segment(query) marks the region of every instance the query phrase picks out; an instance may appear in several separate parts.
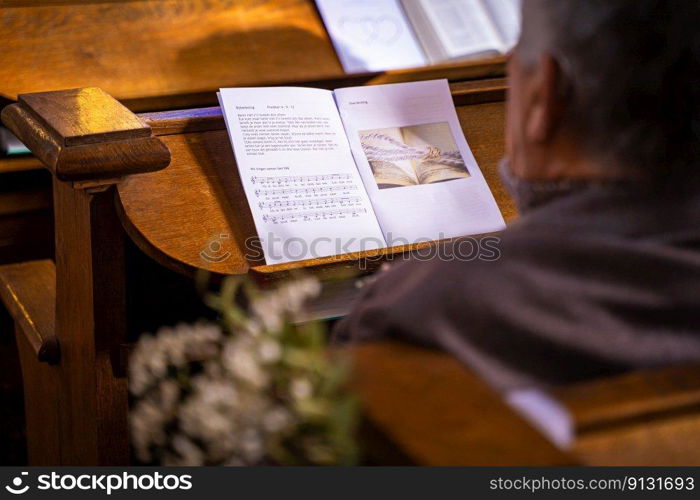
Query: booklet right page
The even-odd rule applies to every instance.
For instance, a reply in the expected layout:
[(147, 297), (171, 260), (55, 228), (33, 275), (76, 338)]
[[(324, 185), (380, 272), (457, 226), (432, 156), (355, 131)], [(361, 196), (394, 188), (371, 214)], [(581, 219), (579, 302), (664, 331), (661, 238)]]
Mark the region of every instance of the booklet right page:
[(499, 231), (505, 228), (504, 220), (468, 145), (460, 126), (447, 80), (349, 88), (334, 91), (336, 100), (355, 160), (388, 245), (393, 246)]

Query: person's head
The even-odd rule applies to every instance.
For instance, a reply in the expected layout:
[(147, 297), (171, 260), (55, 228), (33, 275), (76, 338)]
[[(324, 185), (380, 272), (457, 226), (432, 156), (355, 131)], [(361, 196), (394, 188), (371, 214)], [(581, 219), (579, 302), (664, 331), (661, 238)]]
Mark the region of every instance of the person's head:
[(507, 120), (507, 147), (512, 171), (517, 177), (531, 181), (592, 180), (642, 178), (654, 181), (673, 178), (696, 177), (700, 166), (700, 0), (523, 0), (523, 32), (509, 64), (510, 86)]

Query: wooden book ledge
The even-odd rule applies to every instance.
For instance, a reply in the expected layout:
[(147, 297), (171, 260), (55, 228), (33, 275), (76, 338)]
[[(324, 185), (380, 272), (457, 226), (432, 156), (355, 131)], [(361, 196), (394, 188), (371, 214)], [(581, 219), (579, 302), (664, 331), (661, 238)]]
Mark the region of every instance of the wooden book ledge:
[[(266, 266), (264, 262), (246, 257), (245, 242), (256, 234), (249, 208), (236, 171), (236, 165), (220, 108), (214, 108), (134, 115), (101, 90), (92, 88), (34, 94), (20, 96), (20, 103), (5, 108), (2, 118), (6, 125), (31, 148), (59, 180), (90, 184), (117, 184), (118, 195), (117, 208), (123, 226), (133, 241), (147, 254), (166, 267), (189, 274), (202, 270), (222, 275), (240, 275), (251, 271), (260, 276), (276, 276), (297, 268), (312, 269), (320, 274), (350, 269), (361, 257), (377, 263), (382, 254), (414, 250), (426, 245), (346, 255), (276, 266)], [(503, 142), (505, 81), (501, 79), (478, 82), (464, 82), (451, 85), (461, 121), (473, 151), (507, 219), (515, 217), (514, 207), (497, 180), (497, 165), (503, 153)], [(204, 253), (213, 240), (220, 242), (223, 259), (209, 259)], [(150, 175), (130, 175), (149, 171)]]
[[(191, 274), (200, 268), (221, 275), (237, 275), (251, 272), (262, 277), (273, 277), (298, 268), (312, 269), (321, 275), (341, 269), (352, 270), (361, 257), (376, 263), (387, 250), (339, 256), (269, 267), (259, 260), (246, 259), (245, 241), (256, 234), (250, 211), (235, 166), (235, 161), (220, 108), (201, 109), (139, 115), (172, 153), (172, 161), (169, 167), (161, 172), (128, 178), (118, 185), (120, 217), (127, 232), (142, 250), (166, 267)], [(497, 166), (504, 149), (503, 143), (505, 80), (497, 80), (452, 84), (452, 92), (467, 137), (479, 163), (507, 219), (515, 217), (515, 209), (497, 179)], [(212, 240), (220, 241), (225, 259), (207, 259), (202, 255)], [(390, 253), (405, 252), (420, 246), (391, 248)]]

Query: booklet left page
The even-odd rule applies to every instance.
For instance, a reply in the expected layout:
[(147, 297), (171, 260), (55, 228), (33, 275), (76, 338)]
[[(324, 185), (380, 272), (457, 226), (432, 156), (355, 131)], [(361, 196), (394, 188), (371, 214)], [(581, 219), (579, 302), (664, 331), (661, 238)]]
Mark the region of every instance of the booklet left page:
[(238, 88), (221, 90), (219, 98), (233, 147), (240, 175), (264, 252), (266, 264), (278, 264), (382, 248), (386, 245), (371, 204), (357, 169), (331, 92), (324, 90), (301, 88)]

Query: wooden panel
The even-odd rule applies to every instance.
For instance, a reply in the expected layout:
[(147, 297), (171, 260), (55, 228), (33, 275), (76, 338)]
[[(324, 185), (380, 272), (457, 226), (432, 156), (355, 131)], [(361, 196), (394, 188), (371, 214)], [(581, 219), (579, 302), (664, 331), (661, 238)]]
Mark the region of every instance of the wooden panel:
[(267, 84), (342, 76), (343, 72), (311, 0), (154, 0), (105, 2), (85, 0), (70, 2), (5, 2), (0, 12), (0, 39), (2, 43), (2, 95), (13, 100), (22, 93), (91, 86), (98, 86), (119, 99), (141, 99), (212, 91), (222, 86)]
[(504, 76), (505, 58), (461, 62), (414, 70), (402, 70), (356, 76), (347, 81), (312, 0), (45, 0), (41, 1), (5, 1), (0, 12), (0, 38), (3, 42), (3, 64), (0, 68), (1, 96), (15, 100), (19, 94), (97, 85), (136, 110), (170, 109), (216, 104), (215, 90), (221, 87), (326, 81), (329, 85), (356, 84), (360, 81), (382, 83), (438, 78), (454, 80)]
[[(202, 268), (221, 274), (243, 274), (250, 268), (233, 238), (235, 234), (250, 234), (253, 225), (248, 206), (239, 184), (230, 144), (225, 130), (200, 133), (172, 135), (160, 138), (171, 151), (172, 159), (168, 168), (153, 175), (130, 176), (118, 185), (119, 196), (123, 210), (121, 219), (134, 242), (147, 253), (162, 263), (178, 270)], [(212, 259), (206, 260), (203, 253), (215, 241), (220, 241), (222, 246), (219, 251), (209, 253)]]
[(589, 382), (558, 389), (554, 394), (569, 410), (574, 419), (577, 437), (574, 452), (582, 463), (590, 465), (621, 466), (681, 466), (700, 465), (700, 365), (690, 365), (630, 374), (615, 378)]
[(617, 378), (585, 383), (560, 389), (555, 392), (556, 397), (568, 408), (574, 417), (578, 435), (610, 428), (615, 428), (639, 421), (647, 421), (681, 413), (688, 413), (700, 415), (700, 365), (689, 366), (669, 367), (662, 370), (634, 373)]
[(0, 263), (16, 262), (29, 260), (51, 258), (53, 254), (53, 215), (48, 211), (43, 212), (35, 212), (3, 217), (0, 217)]
[(573, 460), (562, 453), (520, 418), (498, 398), (494, 392), (456, 360), (449, 355), (401, 344), (370, 344), (352, 348), (351, 352), (354, 359), (354, 380), (352, 385), (362, 399), (364, 416), (415, 464), (425, 466), (534, 466), (573, 464)]
[[(231, 146), (218, 108), (195, 111), (190, 118), (184, 114), (147, 115), (143, 118), (157, 133), (168, 134), (159, 136), (172, 153), (172, 165), (160, 172), (129, 177), (118, 186), (123, 222), (133, 240), (147, 253), (166, 266), (185, 272), (203, 269), (220, 274), (243, 274), (251, 268), (257, 273), (266, 275), (312, 266), (325, 272), (344, 267), (352, 269), (359, 253), (278, 266), (265, 266), (261, 259), (245, 259), (245, 242), (256, 234), (250, 213), (238, 176)], [(476, 88), (453, 87), (454, 99), (459, 103), (458, 114), (466, 136), (506, 218), (511, 219), (516, 216), (515, 208), (497, 178), (498, 163), (504, 152), (504, 102), (471, 103), (489, 99), (483, 96), (503, 98), (503, 83), (486, 85), (481, 94)], [(373, 259), (385, 252), (379, 251), (364, 255)], [(399, 253), (407, 248), (396, 248)]]
[(51, 192), (46, 189), (36, 188), (38, 189), (29, 189), (5, 193), (0, 193), (0, 217), (11, 215), (25, 214), (50, 210), (52, 206)]
[(581, 464), (599, 466), (700, 466), (700, 412), (640, 420), (633, 424), (614, 429), (608, 428), (586, 433), (578, 437), (571, 453)]
[(29, 464), (33, 466), (55, 466), (61, 464), (60, 453), (60, 430), (59, 400), (60, 396), (58, 367), (37, 361), (35, 351), (22, 327), (17, 324), (15, 332), (21, 365), (24, 391), (24, 409), (27, 434), (27, 448)]

